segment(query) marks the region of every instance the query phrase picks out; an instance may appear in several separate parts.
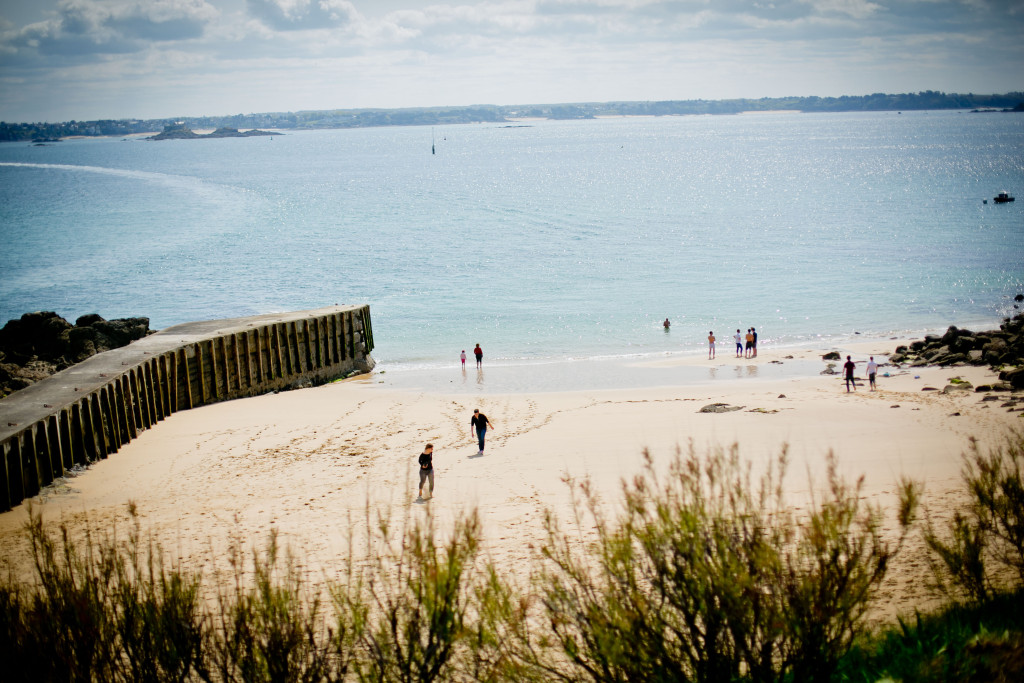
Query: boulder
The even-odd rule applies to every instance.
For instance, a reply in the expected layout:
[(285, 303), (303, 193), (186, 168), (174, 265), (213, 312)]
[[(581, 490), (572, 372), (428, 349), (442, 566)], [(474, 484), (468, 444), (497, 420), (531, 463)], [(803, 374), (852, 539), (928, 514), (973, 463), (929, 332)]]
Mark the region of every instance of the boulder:
[(827, 353), (822, 356), (822, 360), (827, 361), (836, 361), (841, 360), (841, 356), (837, 351), (833, 351)]
[(76, 320), (75, 325), (77, 327), (85, 327), (90, 326), (97, 322), (101, 322), (105, 319), (98, 314), (92, 313), (94, 314), (88, 314), (81, 316)]
[(19, 319), (9, 321), (0, 331), (0, 348), (3, 352), (7, 361), (23, 365), (34, 357), (50, 360), (63, 356), (68, 348), (68, 332), (71, 328), (70, 324), (54, 312), (36, 312), (25, 314)]
[(932, 359), (933, 363), (943, 366), (948, 366), (960, 363), (964, 363), (968, 360), (965, 355), (957, 353), (948, 353), (948, 354)]
[(702, 407), (699, 411), (699, 413), (722, 413), (742, 410), (743, 406), (734, 406), (723, 403), (715, 403)]
[(1007, 382), (1015, 389), (1024, 389), (1024, 367), (1019, 367), (1008, 371), (1001, 372), (999, 378)]
[(958, 383), (949, 384), (943, 388), (942, 393), (944, 394), (948, 394), (960, 392), (968, 392), (973, 391), (973, 385), (968, 382), (962, 382)]

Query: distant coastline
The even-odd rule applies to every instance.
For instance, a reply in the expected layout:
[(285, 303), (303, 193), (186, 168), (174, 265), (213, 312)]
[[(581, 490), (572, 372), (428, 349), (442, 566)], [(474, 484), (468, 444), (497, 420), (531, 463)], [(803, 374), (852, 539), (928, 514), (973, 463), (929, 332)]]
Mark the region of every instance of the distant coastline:
[(878, 111), (965, 110), (1009, 112), (1024, 112), (1024, 92), (984, 95), (923, 91), (916, 93), (829, 97), (797, 97), (715, 100), (619, 101), (599, 103), (485, 105), (391, 109), (343, 109), (155, 119), (128, 119), (85, 121), (21, 123), (0, 122), (0, 142), (50, 140), (73, 137), (108, 137), (158, 133), (168, 126), (181, 125), (192, 130), (248, 130), (237, 136), (281, 134), (266, 131), (354, 128), (392, 126), (429, 126), (474, 123), (504, 123), (534, 120), (573, 120), (615, 117), (643, 117), (701, 115), (732, 115), (758, 113), (794, 113)]

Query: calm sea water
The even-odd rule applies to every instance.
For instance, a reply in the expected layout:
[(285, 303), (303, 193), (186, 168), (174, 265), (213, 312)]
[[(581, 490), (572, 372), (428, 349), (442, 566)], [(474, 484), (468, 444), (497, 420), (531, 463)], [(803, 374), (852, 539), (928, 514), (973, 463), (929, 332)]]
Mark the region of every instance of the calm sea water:
[[(877, 337), (957, 326), (995, 326), (1024, 284), (1024, 115), (892, 112), (607, 120), (300, 132), (266, 138), (177, 141), (69, 140), (45, 147), (0, 144), (0, 323), (30, 310), (53, 310), (70, 319), (95, 311), (108, 318), (145, 315), (155, 329), (186, 321), (309, 308), (336, 303), (370, 303), (379, 361), (395, 369), (448, 365), (479, 342), (493, 364), (688, 352), (703, 348), (708, 329), (726, 341), (735, 329), (756, 326), (766, 343), (787, 344), (841, 340), (859, 333)], [(1022, 197), (1014, 204), (994, 205), (990, 197), (1003, 188)], [(668, 335), (660, 324), (666, 316), (674, 323)]]

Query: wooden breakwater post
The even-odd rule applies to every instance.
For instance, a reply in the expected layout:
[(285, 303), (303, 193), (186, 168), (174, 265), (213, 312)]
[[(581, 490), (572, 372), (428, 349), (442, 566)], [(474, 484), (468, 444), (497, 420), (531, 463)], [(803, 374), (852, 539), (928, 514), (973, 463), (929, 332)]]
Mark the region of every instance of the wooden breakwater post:
[(104, 458), (174, 412), (224, 400), (252, 396), (303, 384), (324, 382), (353, 373), (367, 373), (373, 368), (373, 340), (369, 306), (336, 306), (308, 311), (189, 323), (170, 327), (125, 346), (97, 355), (0, 400), (0, 511), (8, 511), (70, 469)]

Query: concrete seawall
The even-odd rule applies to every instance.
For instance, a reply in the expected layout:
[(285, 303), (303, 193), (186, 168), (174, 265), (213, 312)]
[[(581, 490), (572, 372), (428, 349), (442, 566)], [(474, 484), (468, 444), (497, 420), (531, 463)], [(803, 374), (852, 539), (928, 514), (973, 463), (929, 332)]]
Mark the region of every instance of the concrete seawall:
[(226, 400), (270, 392), (306, 381), (319, 382), (372, 369), (373, 336), (368, 306), (336, 306), (308, 311), (189, 323), (171, 327), (120, 348), (102, 353), (0, 400), (0, 511), (9, 510), (75, 466), (107, 457), (142, 432), (176, 411)]

